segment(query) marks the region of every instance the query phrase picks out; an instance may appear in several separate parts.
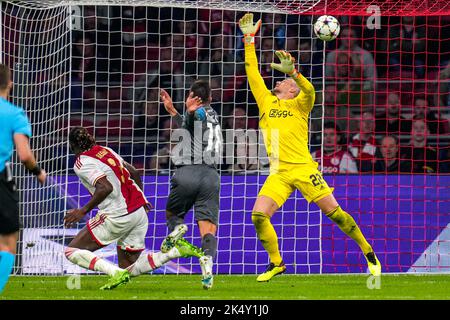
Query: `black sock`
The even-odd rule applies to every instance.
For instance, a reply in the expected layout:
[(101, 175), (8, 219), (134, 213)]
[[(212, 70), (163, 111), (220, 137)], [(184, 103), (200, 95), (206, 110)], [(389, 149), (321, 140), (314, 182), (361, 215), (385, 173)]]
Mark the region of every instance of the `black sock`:
[(184, 223), (184, 219), (181, 218), (175, 215), (171, 215), (173, 216), (168, 217), (166, 223), (169, 230), (171, 233), (175, 228), (176, 226)]
[(202, 239), (202, 249), (206, 255), (212, 256), (214, 258), (216, 254), (217, 248), (217, 240), (215, 236), (213, 234), (209, 233), (208, 232)]

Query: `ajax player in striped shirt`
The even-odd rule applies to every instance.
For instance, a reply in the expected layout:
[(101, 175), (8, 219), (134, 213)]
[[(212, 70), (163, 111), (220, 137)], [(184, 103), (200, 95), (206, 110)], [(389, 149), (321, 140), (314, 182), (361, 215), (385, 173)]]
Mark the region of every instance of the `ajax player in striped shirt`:
[[(89, 202), (81, 208), (69, 210), (64, 219), (67, 228), (83, 219), (85, 215), (98, 206), (98, 214), (89, 220), (87, 224), (70, 243), (66, 249), (65, 254), (68, 260), (84, 268), (109, 274), (110, 279), (101, 289), (112, 289), (130, 280), (130, 276), (135, 276), (155, 270), (173, 258), (198, 256), (201, 250), (182, 239), (175, 239), (175, 245), (166, 253), (159, 252), (140, 255), (145, 248), (145, 238), (148, 227), (148, 220), (147, 213), (149, 204), (143, 193), (142, 181), (136, 169), (125, 161), (111, 149), (97, 145), (94, 139), (85, 128), (75, 127), (70, 131), (69, 140), (71, 150), (76, 156), (74, 170), (82, 183), (88, 190), (92, 196)], [(93, 252), (114, 242), (118, 243), (117, 248), (119, 267), (99, 257)]]

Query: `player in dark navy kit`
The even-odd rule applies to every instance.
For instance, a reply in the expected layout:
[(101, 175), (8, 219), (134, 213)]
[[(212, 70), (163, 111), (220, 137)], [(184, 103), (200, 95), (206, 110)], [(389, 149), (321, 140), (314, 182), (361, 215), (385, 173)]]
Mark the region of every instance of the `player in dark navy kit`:
[(39, 167), (30, 148), (29, 139), (32, 135), (31, 126), (23, 109), (12, 104), (7, 101), (9, 94), (13, 84), (10, 78), (10, 70), (6, 65), (0, 64), (0, 295), (7, 282), (13, 267), (19, 230), (20, 226), (19, 221), (19, 199), (15, 184), (8, 161), (10, 160), (15, 144), (18, 157), (29, 172), (37, 176), (38, 181), (43, 184), (46, 179), (46, 172)]
[(177, 169), (171, 180), (171, 188), (166, 210), (167, 225), (171, 233), (163, 242), (161, 248), (163, 252), (169, 250), (173, 243), (186, 231), (187, 227), (184, 223), (184, 216), (194, 206), (194, 216), (197, 222), (202, 240), (202, 249), (205, 255), (199, 258), (202, 271), (202, 284), (205, 289), (210, 289), (213, 284), (212, 266), (217, 249), (217, 240), (215, 236), (217, 230), (219, 207), (220, 177), (217, 171), (217, 167), (221, 160), (222, 148), (222, 135), (217, 113), (210, 105), (211, 101), (211, 90), (208, 81), (198, 80), (192, 84), (186, 103), (186, 112), (182, 117), (174, 107), (170, 96), (165, 90), (161, 89), (161, 98), (167, 111), (179, 124), (181, 129), (175, 130), (172, 134), (172, 142), (177, 140), (177, 144), (172, 150), (171, 155), (172, 161)]

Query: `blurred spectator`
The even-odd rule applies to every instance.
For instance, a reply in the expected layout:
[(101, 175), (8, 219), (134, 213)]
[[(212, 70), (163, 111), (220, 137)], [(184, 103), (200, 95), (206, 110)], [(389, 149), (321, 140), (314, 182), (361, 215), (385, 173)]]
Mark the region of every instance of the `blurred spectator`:
[(183, 67), (181, 63), (177, 63), (172, 60), (172, 51), (170, 47), (168, 48), (161, 48), (160, 55), (160, 65), (159, 87), (165, 89), (170, 94), (172, 98), (175, 103), (183, 100), (184, 91), (180, 88), (184, 88), (183, 77)]
[(148, 168), (151, 174), (168, 174), (172, 166), (172, 163), (170, 155), (171, 149), (175, 145), (168, 143), (159, 148), (153, 153), (148, 162)]
[(275, 40), (275, 47), (272, 49), (280, 50), (285, 48), (286, 36), (286, 32), (285, 15), (279, 14), (265, 13), (267, 14), (263, 14), (262, 19), (263, 20), (261, 30), (261, 34), (263, 38), (269, 38)]
[(352, 107), (361, 108), (361, 105), (368, 105), (371, 101), (371, 94), (363, 92), (359, 75), (358, 67), (354, 65), (352, 56), (348, 53), (340, 52), (337, 55), (336, 78), (333, 80), (336, 84), (336, 103), (339, 105), (343, 105)]
[[(96, 50), (96, 45), (89, 35), (85, 35), (84, 38), (80, 38), (75, 41), (72, 54), (72, 78), (73, 86), (76, 86), (78, 89), (73, 88), (72, 91), (77, 97), (82, 95), (83, 101), (83, 107), (94, 107), (95, 102), (100, 108), (99, 102), (103, 100), (106, 105), (105, 91), (108, 87), (108, 63), (106, 58), (97, 55)], [(94, 101), (98, 99), (99, 101)]]
[(401, 18), (400, 26), (391, 27), (389, 33), (390, 44), (389, 51), (389, 62), (390, 66), (396, 66), (405, 70), (410, 70), (415, 72), (418, 77), (423, 77), (425, 72), (424, 63), (425, 65), (425, 56), (424, 56), (426, 44), (426, 25), (417, 23), (420, 17), (406, 16)]
[(196, 30), (196, 25), (195, 21), (179, 21), (178, 26), (179, 32), (184, 35), (184, 47), (186, 51), (185, 58), (186, 61), (196, 61), (198, 58), (198, 48), (205, 48), (205, 39), (197, 35)]
[[(212, 35), (218, 34), (229, 35), (234, 35), (234, 31), (233, 27), (236, 21), (232, 11), (222, 10), (217, 10), (201, 9), (198, 11), (199, 23), (199, 34)], [(230, 20), (234, 23), (223, 23), (228, 20), (229, 22)]]
[(438, 152), (433, 148), (427, 145), (427, 138), (430, 133), (428, 127), (423, 119), (413, 120), (411, 135), (411, 140), (409, 145), (401, 147), (401, 158), (411, 161), (412, 165), (412, 173), (435, 173), (439, 171), (439, 165)]
[(411, 120), (407, 119), (400, 114), (401, 107), (399, 95), (395, 93), (390, 93), (388, 96), (386, 110), (376, 116), (376, 133), (384, 134), (386, 135), (393, 134), (397, 135), (402, 134), (409, 134), (411, 131)]
[[(298, 64), (298, 69), (305, 77), (314, 79), (322, 77), (323, 68), (322, 61), (322, 54), (316, 51), (314, 53), (312, 50), (311, 41), (307, 39), (301, 41), (299, 48), (295, 52), (298, 50), (298, 57), (296, 57)], [(288, 51), (289, 53), (289, 49), (285, 49)]]
[(261, 74), (264, 79), (265, 77), (266, 84), (270, 88), (269, 84), (271, 85), (270, 81), (272, 80), (272, 73), (273, 75), (272, 69), (270, 66), (271, 63), (274, 62), (274, 54), (273, 39), (271, 38), (263, 38), (261, 41), (260, 56)]
[(155, 138), (158, 136), (159, 120), (159, 102), (154, 97), (158, 95), (158, 90), (152, 90), (148, 97), (149, 101), (148, 101), (142, 105), (140, 112), (135, 118), (134, 129), (135, 127), (134, 134), (137, 136), (145, 136), (149, 138)]
[(436, 93), (435, 100), (435, 105), (441, 108), (444, 107), (449, 107), (450, 105), (450, 60), (446, 65), (446, 67), (440, 71), (438, 79), (438, 92)]
[(179, 128), (178, 124), (173, 117), (171, 117), (164, 120), (162, 127), (159, 132), (158, 142), (161, 144), (164, 144), (170, 141), (172, 131)]
[(356, 160), (358, 167), (360, 172), (366, 172), (373, 171), (373, 167), (375, 163), (376, 159), (375, 157), (377, 148), (377, 144), (375, 136), (375, 118), (372, 112), (364, 112), (361, 116), (359, 121), (360, 125), (360, 132), (352, 137), (348, 147), (349, 151)]
[(211, 51), (210, 61), (204, 61), (199, 69), (199, 75), (235, 75), (235, 67), (234, 58), (233, 54), (229, 51), (223, 48), (220, 49), (215, 49)]
[(240, 129), (247, 129), (247, 115), (246, 110), (242, 107), (237, 106), (232, 112), (229, 116), (226, 117), (226, 123), (224, 127), (227, 129), (231, 129), (235, 130)]
[(171, 136), (172, 130), (179, 128), (177, 122), (172, 117), (165, 120), (161, 129), (160, 134), (158, 138), (158, 144), (157, 149), (152, 155), (148, 163), (149, 168), (151, 173), (156, 174), (167, 174), (171, 168), (173, 164), (171, 160), (171, 150), (175, 147), (176, 143), (171, 143)]
[(409, 161), (405, 159), (400, 160), (399, 149), (399, 139), (395, 136), (384, 136), (381, 141), (380, 153), (377, 155), (378, 159), (375, 164), (375, 172), (394, 173), (404, 173), (411, 172), (411, 165)]
[(313, 159), (318, 163), (324, 173), (331, 173), (335, 174), (346, 173), (356, 173), (358, 172), (356, 163), (351, 154), (344, 149), (343, 144), (343, 135), (341, 132), (339, 127), (333, 122), (328, 122), (324, 124), (323, 141), (323, 165), (321, 162), (322, 154), (321, 150), (314, 151), (312, 154)]
[(413, 120), (424, 119), (429, 129), (431, 134), (444, 133), (448, 131), (448, 120), (441, 120), (439, 116), (429, 108), (428, 101), (425, 96), (420, 96), (415, 98), (414, 105), (414, 113)]
[[(355, 66), (356, 70), (354, 75), (363, 82), (362, 90), (367, 91), (374, 91), (377, 77), (377, 72), (374, 60), (372, 54), (358, 45), (357, 40), (357, 35), (355, 30), (345, 26), (341, 31), (340, 39), (341, 41), (339, 48), (329, 53), (326, 59), (326, 68), (325, 73), (327, 78), (333, 80), (339, 80), (337, 73), (337, 68), (340, 62), (338, 60), (339, 53), (345, 53), (349, 55), (352, 61), (352, 65)], [(346, 59), (347, 67), (350, 63)]]
[(314, 139), (310, 142), (314, 145), (320, 145), (321, 134), (322, 128), (322, 120), (334, 122), (343, 131), (348, 131), (349, 121), (349, 117), (351, 117), (350, 108), (349, 110), (348, 105), (337, 105), (336, 98), (336, 86), (332, 84), (325, 85), (324, 100), (324, 117), (322, 114), (322, 107), (320, 106), (321, 102), (322, 95), (316, 92), (316, 103), (320, 105), (313, 108), (310, 113), (311, 125), (310, 130), (312, 139)]
[(227, 169), (229, 173), (240, 174), (251, 173), (256, 171), (263, 167), (259, 160), (258, 153), (258, 146), (256, 132), (255, 130), (255, 135), (249, 134), (242, 130), (237, 133), (242, 135), (242, 139), (238, 138), (236, 143), (234, 145), (234, 159), (233, 164), (230, 164)]

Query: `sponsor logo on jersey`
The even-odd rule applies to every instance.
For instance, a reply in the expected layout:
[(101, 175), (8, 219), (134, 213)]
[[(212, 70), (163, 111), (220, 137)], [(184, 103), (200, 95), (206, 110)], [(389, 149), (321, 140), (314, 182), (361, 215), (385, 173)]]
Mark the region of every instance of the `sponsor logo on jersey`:
[(96, 155), (96, 156), (98, 159), (102, 159), (104, 156), (108, 154), (108, 151), (106, 150), (103, 150), (99, 151)]
[(292, 117), (293, 115), (290, 111), (286, 110), (272, 109), (270, 109), (269, 117), (276, 118), (281, 118)]

